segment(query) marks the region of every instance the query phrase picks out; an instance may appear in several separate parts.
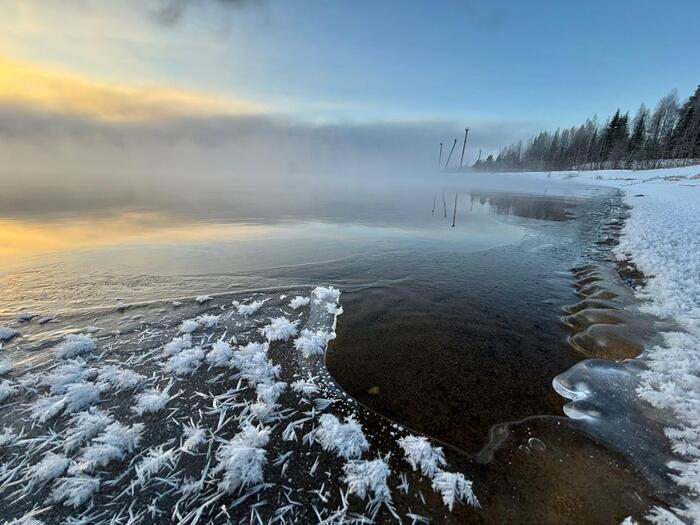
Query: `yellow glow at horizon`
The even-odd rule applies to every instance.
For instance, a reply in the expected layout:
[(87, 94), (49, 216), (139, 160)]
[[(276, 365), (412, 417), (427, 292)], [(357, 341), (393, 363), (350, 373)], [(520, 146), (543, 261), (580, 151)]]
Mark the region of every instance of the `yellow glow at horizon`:
[(176, 222), (173, 218), (153, 213), (124, 213), (111, 217), (98, 217), (87, 220), (61, 220), (33, 222), (10, 219), (0, 219), (0, 259), (13, 258), (20, 258), (47, 253), (106, 247), (140, 242), (157, 243), (200, 241), (221, 238), (249, 238), (260, 235), (265, 226), (252, 224), (230, 223), (218, 224), (200, 223), (188, 224)]
[(0, 54), (0, 104), (15, 104), (37, 109), (63, 113), (72, 113), (99, 119), (114, 121), (151, 120), (177, 116), (205, 114), (249, 114), (263, 111), (262, 106), (249, 102), (232, 100), (222, 97), (216, 97), (191, 91), (157, 86), (134, 86), (98, 81), (76, 73), (16, 60)]

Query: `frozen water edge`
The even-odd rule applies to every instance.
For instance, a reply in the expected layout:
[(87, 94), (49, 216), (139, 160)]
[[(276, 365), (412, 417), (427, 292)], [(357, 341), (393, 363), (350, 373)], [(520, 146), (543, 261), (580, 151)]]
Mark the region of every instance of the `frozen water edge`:
[[(593, 434), (605, 433), (628, 448), (629, 454), (643, 457), (652, 475), (677, 484), (683, 493), (673, 510), (679, 518), (692, 522), (700, 522), (700, 166), (642, 171), (553, 172), (550, 177), (621, 188), (631, 211), (622, 231), (620, 243), (613, 251), (618, 261), (631, 260), (647, 276), (646, 286), (636, 291), (642, 311), (672, 321), (684, 331), (663, 332), (663, 342), (647, 346), (638, 358), (620, 363), (583, 362), (555, 380), (555, 388), (572, 402), (567, 405), (567, 414), (580, 420)], [(653, 522), (670, 523), (674, 518), (655, 508), (646, 518)], [(539, 178), (545, 174), (531, 174)]]
[[(261, 303), (256, 312), (239, 312), (240, 302), (225, 296), (186, 301), (178, 305), (131, 305), (128, 311), (104, 312), (86, 334), (78, 335), (77, 325), (50, 332), (29, 323), (26, 338), (40, 350), (32, 352), (26, 342), (13, 343), (6, 349), (14, 368), (3, 367), (10, 394), (0, 410), (0, 492), (6, 520), (30, 515), (45, 523), (74, 522), (212, 522), (329, 520), (333, 522), (398, 519), (409, 510), (412, 514), (440, 517), (458, 504), (479, 505), (469, 481), (442, 463), (425, 476), (445, 505), (437, 508), (420, 493), (421, 472), (415, 472), (415, 451), (407, 447), (404, 457), (390, 455), (400, 438), (412, 437), (388, 421), (382, 431), (391, 440), (383, 441), (364, 425), (363, 409), (340, 390), (325, 369), (323, 355), (342, 311), (339, 292), (330, 286), (296, 291), (291, 297), (303, 294), (311, 300), (295, 309), (280, 294), (256, 294), (245, 298), (245, 304)], [(425, 441), (422, 454), (441, 456), (441, 450)]]

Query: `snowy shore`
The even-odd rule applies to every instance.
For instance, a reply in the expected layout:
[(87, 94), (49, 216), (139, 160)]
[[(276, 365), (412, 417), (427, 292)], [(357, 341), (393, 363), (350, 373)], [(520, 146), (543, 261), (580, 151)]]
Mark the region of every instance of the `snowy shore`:
[(673, 515), (665, 509), (654, 508), (646, 518), (656, 523), (700, 522), (700, 165), (662, 170), (622, 171), (559, 172), (527, 174), (531, 176), (610, 186), (623, 191), (625, 203), (631, 207), (630, 214), (621, 233), (620, 243), (612, 251), (618, 262), (630, 261), (645, 274), (645, 286), (635, 291), (642, 312), (673, 322), (679, 329), (662, 333), (663, 343), (648, 345), (638, 359), (644, 366), (639, 372), (636, 394), (639, 399), (671, 417), (675, 423), (664, 428), (669, 447), (679, 460), (668, 463), (669, 475), (685, 494), (680, 504), (672, 509)]

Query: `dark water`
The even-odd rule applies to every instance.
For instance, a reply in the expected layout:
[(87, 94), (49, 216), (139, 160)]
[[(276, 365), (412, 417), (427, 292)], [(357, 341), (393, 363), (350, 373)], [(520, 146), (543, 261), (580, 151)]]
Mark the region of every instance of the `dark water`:
[[(342, 188), (322, 186), (288, 192), (243, 189), (162, 199), (158, 196), (119, 195), (94, 199), (56, 195), (49, 200), (29, 192), (24, 203), (16, 200), (0, 209), (0, 325), (15, 325), (18, 312), (32, 312), (43, 318), (78, 319), (88, 327), (101, 307), (252, 290), (329, 283), (341, 289), (344, 311), (325, 361), (331, 374), (350, 395), (380, 414), (450, 445), (451, 462), (468, 461), (464, 468), (489, 497), (484, 508), (486, 522), (530, 520), (540, 522), (618, 522), (653, 500), (653, 495), (630, 465), (562, 418), (525, 419), (531, 416), (561, 416), (565, 400), (552, 389), (552, 379), (585, 358), (568, 344), (561, 307), (578, 302), (570, 269), (586, 260), (599, 235), (600, 210), (612, 194), (599, 188), (492, 176), (484, 178), (444, 179), (420, 183), (377, 183), (367, 187)], [(30, 327), (9, 351), (22, 353), (22, 346), (33, 342)], [(527, 446), (534, 437), (546, 443), (546, 454)], [(471, 519), (455, 514), (456, 522)]]
[[(256, 194), (244, 196), (208, 195), (179, 202), (160, 203), (151, 209), (141, 202), (119, 203), (96, 210), (43, 208), (33, 215), (9, 213), (0, 226), (15, 242), (6, 242), (5, 267), (0, 276), (0, 310), (8, 320), (22, 310), (49, 316), (116, 304), (254, 289), (328, 282), (342, 288), (345, 313), (340, 319), (337, 339), (326, 357), (330, 371), (349, 393), (366, 405), (406, 425), (470, 452), (484, 446), (490, 425), (538, 414), (561, 414), (562, 399), (551, 388), (551, 379), (582, 358), (566, 344), (566, 334), (559, 320), (562, 305), (575, 301), (567, 270), (581, 257), (587, 242), (586, 214), (603, 196), (591, 188), (543, 183), (533, 187), (514, 181), (456, 183), (450, 180), (404, 187), (380, 186), (351, 191), (300, 195), (276, 201)], [(28, 247), (17, 241), (18, 233), (26, 237)], [(68, 199), (66, 208), (74, 207), (76, 201)]]

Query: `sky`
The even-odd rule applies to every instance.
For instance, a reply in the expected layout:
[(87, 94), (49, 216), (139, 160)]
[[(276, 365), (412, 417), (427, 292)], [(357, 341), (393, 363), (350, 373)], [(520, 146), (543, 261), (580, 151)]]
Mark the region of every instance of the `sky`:
[[(693, 1), (594, 1), (584, 2), (423, 1), (237, 0), (66, 0), (58, 3), (39, 0), (0, 0), (0, 153), (10, 160), (0, 167), (0, 181), (17, 182), (18, 174), (49, 172), (69, 178), (79, 172), (115, 171), (115, 155), (134, 181), (151, 169), (164, 171), (183, 165), (190, 169), (211, 153), (201, 151), (201, 143), (235, 141), (239, 156), (217, 152), (215, 171), (238, 165), (240, 173), (255, 170), (270, 144), (281, 144), (278, 159), (263, 168), (270, 172), (304, 170), (310, 160), (323, 159), (313, 169), (329, 173), (339, 158), (372, 160), (373, 169), (385, 169), (389, 158), (379, 161), (384, 151), (421, 170), (433, 165), (439, 140), (448, 144), (468, 126), (471, 136), (466, 158), (473, 161), (479, 148), (489, 152), (540, 129), (574, 125), (595, 114), (604, 117), (620, 108), (633, 111), (643, 102), (652, 105), (674, 87), (685, 99), (700, 81), (700, 39), (696, 38), (700, 3)], [(154, 166), (152, 159), (172, 149), (173, 140), (188, 143), (169, 162)]]

